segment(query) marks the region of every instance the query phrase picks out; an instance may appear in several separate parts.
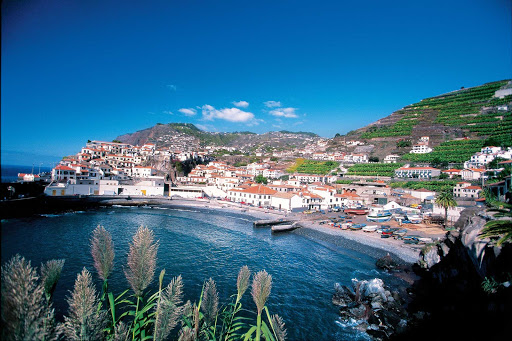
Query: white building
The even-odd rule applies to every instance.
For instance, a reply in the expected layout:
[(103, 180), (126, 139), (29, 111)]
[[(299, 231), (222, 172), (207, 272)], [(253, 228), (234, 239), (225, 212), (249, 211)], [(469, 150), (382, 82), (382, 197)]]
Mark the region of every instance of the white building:
[(467, 182), (460, 182), (454, 187), (453, 191), (453, 195), (454, 197), (463, 198), (468, 198), (475, 199), (479, 198), (480, 193), (483, 189), (479, 186), (474, 186)]
[(255, 206), (270, 206), (271, 202), (271, 196), (275, 194), (276, 191), (266, 186), (260, 184), (260, 185), (253, 186), (243, 189), (236, 188), (228, 191), (228, 197), (231, 201), (236, 202), (242, 202), (254, 205)]
[(404, 178), (430, 178), (438, 176), (441, 174), (441, 170), (431, 167), (402, 167), (395, 170), (395, 177)]
[(271, 206), (275, 208), (275, 209), (291, 211), (296, 210), (302, 208), (302, 197), (296, 192), (278, 192), (273, 194), (271, 198)]
[(415, 145), (414, 145), (411, 151), (411, 153), (420, 154), (424, 154), (429, 153), (433, 151), (434, 150), (427, 145), (429, 144), (420, 143)]
[(151, 167), (138, 166), (134, 166), (132, 170), (132, 176), (134, 177), (145, 178), (153, 176), (155, 176), (157, 172), (155, 171), (157, 170)]
[(385, 156), (384, 160), (382, 161), (385, 163), (397, 163), (400, 157), (399, 155), (390, 154), (390, 155)]

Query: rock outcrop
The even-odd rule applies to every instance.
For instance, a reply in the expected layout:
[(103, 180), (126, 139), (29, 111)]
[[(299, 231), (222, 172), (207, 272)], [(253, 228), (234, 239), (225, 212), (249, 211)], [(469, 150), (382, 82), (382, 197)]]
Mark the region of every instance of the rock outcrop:
[(340, 308), (340, 318), (346, 323), (350, 323), (358, 330), (365, 332), (376, 340), (388, 339), (392, 335), (403, 330), (407, 324), (407, 313), (402, 304), (402, 300), (397, 291), (392, 292), (386, 287), (381, 279), (377, 278), (370, 280), (364, 280), (360, 281), (356, 279), (352, 280), (352, 289), (336, 283), (332, 302)]

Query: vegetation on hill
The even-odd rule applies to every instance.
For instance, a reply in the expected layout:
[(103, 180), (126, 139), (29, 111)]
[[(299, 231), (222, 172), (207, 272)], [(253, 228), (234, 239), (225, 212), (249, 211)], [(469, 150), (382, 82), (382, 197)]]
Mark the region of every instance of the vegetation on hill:
[(356, 164), (350, 167), (346, 175), (371, 176), (394, 176), (395, 169), (399, 168), (404, 165), (401, 163), (369, 163), (365, 164)]
[(474, 153), (479, 151), (484, 145), (484, 140), (454, 140), (441, 143), (439, 146), (434, 147), (433, 152), (425, 154), (416, 154), (410, 153), (403, 156), (402, 159), (413, 162), (446, 163), (461, 163), (470, 159), (470, 158)]
[(310, 132), (305, 132), (301, 131), (295, 132), (284, 130), (282, 130), (278, 132), (285, 134), (289, 134), (304, 135), (314, 137), (318, 137), (318, 135), (314, 133)]
[(512, 96), (507, 96), (503, 98), (495, 98), (494, 95), (497, 90), (506, 85), (508, 80), (484, 84), (473, 88), (463, 89), (438, 96), (424, 99), (417, 103), (412, 104), (397, 111), (383, 121), (390, 123), (381, 125), (373, 125), (365, 129), (360, 137), (366, 139), (388, 137), (411, 136), (414, 128), (422, 122), (446, 126), (461, 129), (467, 136), (471, 136), (473, 139), (491, 137), (495, 145), (512, 146), (512, 137), (510, 133), (512, 129), (512, 110), (497, 110), (498, 106), (512, 103)]
[[(373, 126), (369, 128), (366, 132), (361, 135), (361, 138), (368, 139), (379, 137), (407, 136), (410, 136), (412, 132), (412, 129), (416, 123), (418, 115), (421, 115), (422, 111), (412, 111), (405, 114), (399, 121), (392, 125), (388, 126)], [(404, 111), (400, 111), (397, 113), (404, 113)]]
[(408, 181), (404, 182), (400, 181), (390, 183), (390, 188), (402, 188), (418, 190), (419, 189), (425, 188), (425, 189), (437, 192), (444, 191), (452, 191), (455, 186), (459, 180), (446, 180), (448, 179), (440, 181), (433, 180), (427, 181)]
[(306, 160), (302, 158), (297, 158), (295, 164), (288, 168), (286, 172), (293, 173), (316, 174), (322, 175), (326, 175), (339, 166), (339, 162), (329, 161), (322, 161)]

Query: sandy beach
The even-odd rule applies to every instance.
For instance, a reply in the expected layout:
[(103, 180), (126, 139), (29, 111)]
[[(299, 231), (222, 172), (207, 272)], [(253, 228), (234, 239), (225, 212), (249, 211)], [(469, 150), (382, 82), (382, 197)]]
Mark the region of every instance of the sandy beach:
[[(394, 255), (407, 263), (414, 263), (419, 260), (419, 253), (423, 245), (418, 245), (404, 244), (403, 241), (392, 238), (381, 238), (380, 234), (373, 232), (369, 233), (361, 231), (343, 230), (325, 224), (320, 226), (319, 221), (327, 219), (330, 215), (335, 216), (336, 212), (329, 215), (305, 215), (301, 213), (296, 213), (286, 214), (282, 212), (247, 206), (225, 201), (220, 201), (203, 199), (191, 200), (178, 200), (166, 201), (173, 206), (181, 206), (202, 208), (247, 215), (259, 219), (274, 219), (284, 217), (299, 221), (302, 228), (314, 230), (334, 237), (346, 239), (374, 248), (382, 250)], [(410, 234), (432, 237), (433, 239), (442, 238), (445, 233), (442, 229), (435, 227), (426, 227), (422, 225), (409, 226)], [(365, 216), (357, 216), (352, 220), (356, 223), (365, 222)]]

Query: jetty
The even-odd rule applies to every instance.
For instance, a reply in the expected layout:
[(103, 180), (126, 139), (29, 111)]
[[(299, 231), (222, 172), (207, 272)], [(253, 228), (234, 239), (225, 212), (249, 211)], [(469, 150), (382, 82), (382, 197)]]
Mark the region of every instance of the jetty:
[(284, 218), (278, 218), (280, 219), (269, 220), (271, 219), (259, 220), (253, 222), (253, 227), (271, 226), (276, 225), (291, 223), (295, 222), (295, 220), (288, 219)]

